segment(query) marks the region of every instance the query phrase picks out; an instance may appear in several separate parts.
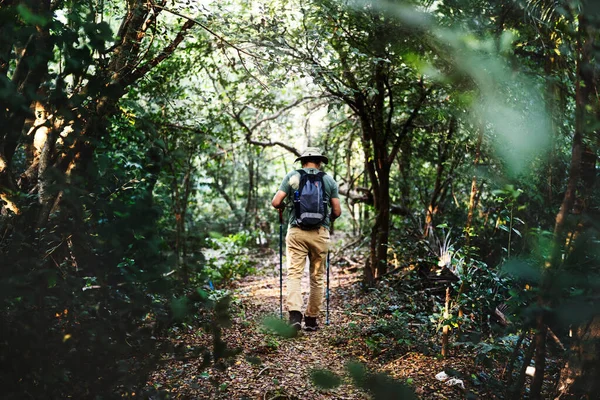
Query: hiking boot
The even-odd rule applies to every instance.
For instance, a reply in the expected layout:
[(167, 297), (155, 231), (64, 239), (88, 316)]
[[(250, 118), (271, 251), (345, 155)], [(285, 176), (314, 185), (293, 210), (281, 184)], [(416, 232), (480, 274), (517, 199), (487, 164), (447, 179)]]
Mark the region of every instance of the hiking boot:
[(304, 328), (306, 331), (317, 331), (319, 328), (316, 317), (311, 317), (307, 316), (303, 319), (305, 319), (305, 323)]
[(290, 311), (289, 314), (289, 325), (297, 332), (301, 330), (301, 325), (303, 316), (301, 312), (299, 311)]

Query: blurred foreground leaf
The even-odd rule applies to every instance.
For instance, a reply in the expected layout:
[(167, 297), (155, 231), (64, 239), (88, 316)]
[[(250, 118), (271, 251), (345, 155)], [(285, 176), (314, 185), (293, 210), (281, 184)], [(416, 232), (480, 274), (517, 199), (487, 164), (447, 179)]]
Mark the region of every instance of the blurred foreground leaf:
[(542, 277), (541, 272), (539, 268), (529, 263), (525, 260), (517, 259), (511, 259), (506, 262), (502, 268), (503, 272), (515, 278), (532, 283), (539, 283)]
[(189, 301), (185, 296), (180, 298), (176, 299), (171, 302), (171, 309), (173, 314), (173, 318), (178, 321), (184, 320), (188, 313), (189, 306)]
[(268, 330), (280, 336), (288, 338), (295, 337), (297, 333), (296, 330), (289, 325), (285, 321), (275, 317), (266, 317), (263, 322), (263, 326)]
[(341, 384), (341, 378), (334, 373), (328, 370), (320, 369), (315, 369), (310, 374), (312, 382), (318, 387), (322, 389), (333, 389), (337, 387)]
[(418, 398), (412, 389), (406, 385), (394, 379), (388, 375), (382, 373), (370, 374), (363, 365), (357, 362), (349, 362), (346, 368), (353, 380), (356, 386), (372, 394), (375, 400), (393, 400), (402, 399), (417, 400)]

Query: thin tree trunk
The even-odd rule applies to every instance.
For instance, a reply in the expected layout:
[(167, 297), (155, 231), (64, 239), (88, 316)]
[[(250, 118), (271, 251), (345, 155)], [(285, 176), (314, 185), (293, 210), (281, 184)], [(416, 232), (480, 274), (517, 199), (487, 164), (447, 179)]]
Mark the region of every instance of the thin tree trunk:
[[(472, 234), (472, 223), (475, 210), (477, 194), (478, 194), (477, 180), (476, 169), (479, 163), (481, 152), (481, 146), (483, 138), (483, 132), (482, 128), (478, 128), (478, 138), (476, 147), (475, 152), (475, 157), (473, 162), (473, 166), (475, 170), (472, 177), (471, 190), (470, 194), (468, 211), (466, 224), (465, 225), (465, 239), (466, 247), (469, 247)], [(466, 269), (466, 263), (464, 267)]]
[(383, 275), (387, 270), (387, 258), (389, 235), (390, 214), (389, 183), (389, 169), (381, 169), (378, 177), (379, 179), (378, 192), (374, 197), (374, 201), (376, 216), (371, 235), (370, 250), (370, 267), (371, 271), (369, 277), (370, 279), (374, 280)]
[(429, 233), (433, 228), (434, 218), (438, 211), (438, 207), (445, 195), (445, 189), (450, 182), (450, 179), (444, 179), (445, 168), (449, 153), (450, 142), (454, 134), (457, 127), (457, 121), (453, 117), (450, 121), (449, 127), (446, 133), (442, 135), (438, 143), (438, 156), (436, 174), (436, 178), (432, 194), (426, 209), (425, 225), (423, 229), (423, 233), (424, 237), (428, 237)]
[(254, 199), (253, 195), (255, 191), (255, 184), (254, 180), (255, 174), (255, 164), (253, 151), (249, 151), (248, 170), (248, 183), (247, 198), (244, 217), (243, 226), (246, 230), (250, 227), (251, 223), (251, 215), (254, 208)]
[(544, 378), (544, 374), (546, 362), (546, 346), (548, 329), (545, 320), (544, 315), (540, 314), (536, 320), (536, 332), (534, 341), (535, 345), (535, 373), (531, 384), (530, 393), (530, 398), (533, 400), (542, 400), (542, 389)]
[(38, 228), (42, 228), (46, 223), (54, 204), (55, 195), (50, 189), (52, 183), (51, 179), (52, 175), (49, 170), (51, 165), (51, 158), (53, 154), (56, 140), (56, 134), (53, 128), (47, 129), (46, 141), (39, 158), (38, 181), (38, 196), (41, 207), (38, 219)]
[(513, 387), (508, 388), (512, 395), (509, 399), (516, 400), (521, 400), (522, 398), (521, 394), (525, 383), (526, 375), (526, 368), (530, 365), (534, 352), (536, 348), (535, 341), (532, 341), (529, 346), (527, 351), (524, 356), (523, 363), (521, 367), (517, 381)]
[[(448, 350), (449, 342), (449, 335), (450, 327), (446, 322), (443, 327), (442, 338), (442, 356), (446, 358), (449, 354)], [(445, 304), (444, 319), (447, 320), (450, 316), (450, 287), (446, 288)]]
[(502, 375), (502, 379), (506, 377), (507, 387), (511, 388), (513, 381), (513, 373), (514, 365), (516, 361), (520, 351), (523, 342), (529, 330), (524, 329), (517, 341), (510, 358), (507, 363), (505, 370)]

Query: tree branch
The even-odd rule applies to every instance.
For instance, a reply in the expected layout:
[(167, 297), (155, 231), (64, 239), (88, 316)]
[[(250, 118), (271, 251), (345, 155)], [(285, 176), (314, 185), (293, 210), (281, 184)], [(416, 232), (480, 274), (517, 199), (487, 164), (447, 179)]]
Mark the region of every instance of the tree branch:
[(258, 121), (253, 125), (249, 129), (251, 134), (259, 126), (263, 123), (268, 121), (277, 119), (285, 112), (299, 105), (306, 100), (316, 99), (316, 97), (309, 96), (311, 97), (303, 97), (284, 107), (274, 114), (264, 118)]
[(400, 148), (402, 140), (408, 133), (411, 127), (414, 120), (417, 116), (419, 112), (427, 97), (432, 90), (432, 88), (423, 91), (416, 105), (408, 118), (403, 125), (402, 132), (398, 135), (390, 153), (387, 161), (390, 165), (395, 158)]
[(216, 38), (227, 45), (233, 48), (239, 52), (258, 59), (260, 58), (256, 55), (251, 53), (235, 45), (209, 28), (201, 22), (191, 17), (165, 7), (156, 4), (152, 4), (152, 6), (158, 8), (175, 15), (188, 20), (188, 22), (199, 25), (203, 29)]
[(298, 157), (301, 155), (301, 152), (292, 146), (281, 142), (276, 141), (274, 142), (271, 141), (267, 142), (262, 142), (253, 140), (249, 138), (247, 140), (249, 144), (255, 145), (263, 147), (271, 147), (278, 146), (284, 148)]
[[(342, 186), (339, 189), (339, 193), (345, 196), (349, 199), (351, 204), (362, 203), (362, 204), (373, 205), (374, 203), (374, 198), (370, 189), (364, 188), (359, 187), (354, 191), (349, 188)], [(394, 204), (390, 204), (390, 213), (396, 215), (400, 215), (405, 216), (410, 215), (410, 210), (402, 205)]]
[(162, 50), (160, 54), (150, 61), (121, 79), (119, 85), (124, 88), (132, 84), (140, 78), (147, 74), (151, 69), (155, 67), (161, 62), (170, 56), (171, 56), (174, 51), (183, 40), (185, 35), (185, 32), (193, 26), (193, 21), (186, 21), (174, 40)]

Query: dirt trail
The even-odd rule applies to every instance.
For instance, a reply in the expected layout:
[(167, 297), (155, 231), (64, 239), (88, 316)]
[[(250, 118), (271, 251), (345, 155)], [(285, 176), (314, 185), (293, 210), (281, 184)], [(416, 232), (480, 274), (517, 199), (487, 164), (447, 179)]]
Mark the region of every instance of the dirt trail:
[[(331, 285), (330, 325), (325, 327), (325, 308), (319, 322), (322, 328), (316, 332), (304, 332), (297, 338), (285, 338), (266, 331), (263, 322), (266, 316), (279, 317), (279, 257), (276, 251), (260, 259), (256, 274), (240, 280), (232, 287), (235, 301), (232, 310), (232, 327), (223, 329), (223, 339), (229, 348), (239, 348), (241, 353), (229, 361), (225, 368), (201, 368), (201, 357), (177, 361), (171, 356), (149, 378), (148, 384), (156, 389), (157, 395), (151, 399), (258, 399), (263, 400), (286, 399), (369, 399), (368, 394), (352, 385), (345, 370), (348, 360), (357, 360), (374, 372), (385, 372), (401, 382), (408, 382), (420, 399), (433, 399), (496, 398), (482, 386), (474, 386), (465, 381), (467, 388), (449, 387), (435, 379), (436, 374), (448, 367), (459, 371), (467, 376), (474, 372), (473, 357), (466, 352), (447, 359), (440, 359), (435, 351), (422, 352), (415, 347), (419, 340), (416, 331), (408, 333), (407, 338), (415, 343), (410, 347), (404, 348), (391, 344), (378, 349), (369, 346), (367, 338), (371, 336), (369, 327), (386, 318), (373, 305), (373, 301), (382, 294), (361, 292), (356, 283), (360, 278), (357, 272), (351, 273), (332, 262), (330, 281)], [(169, 340), (179, 347), (212, 346), (212, 336), (197, 328), (190, 329)], [(328, 369), (342, 377), (342, 384), (334, 390), (320, 390), (311, 381), (311, 370)], [(304, 274), (302, 285), (305, 303), (309, 286), (307, 268)], [(397, 308), (400, 304), (388, 296), (380, 300)], [(284, 275), (284, 302), (286, 292)], [(396, 290), (388, 288), (388, 293)]]
[[(235, 358), (232, 365), (221, 371), (215, 368), (200, 370), (200, 360), (176, 361), (170, 362), (152, 375), (149, 383), (162, 391), (170, 393), (171, 398), (244, 399), (321, 399), (325, 398), (344, 399), (367, 399), (366, 395), (347, 382), (333, 390), (320, 390), (311, 383), (310, 372), (315, 369), (328, 369), (342, 375), (347, 356), (335, 343), (333, 339), (348, 322), (344, 318), (343, 310), (349, 300), (347, 291), (358, 278), (355, 274), (348, 274), (333, 264), (330, 273), (331, 302), (330, 307), (330, 325), (325, 327), (325, 301), (323, 308), (323, 314), (319, 321), (321, 328), (318, 332), (303, 332), (296, 338), (284, 338), (264, 331), (263, 321), (266, 316), (279, 316), (279, 255), (275, 253), (257, 265), (257, 273), (241, 280), (234, 285), (234, 295), (240, 302), (235, 308), (239, 310), (233, 318), (233, 327), (224, 329), (223, 336), (229, 347), (242, 349), (242, 353)], [(182, 345), (195, 345), (207, 340), (206, 336), (182, 335)], [(305, 303), (308, 297), (308, 267), (304, 275), (302, 285)], [(284, 318), (288, 317), (285, 311), (285, 267), (284, 263)]]

